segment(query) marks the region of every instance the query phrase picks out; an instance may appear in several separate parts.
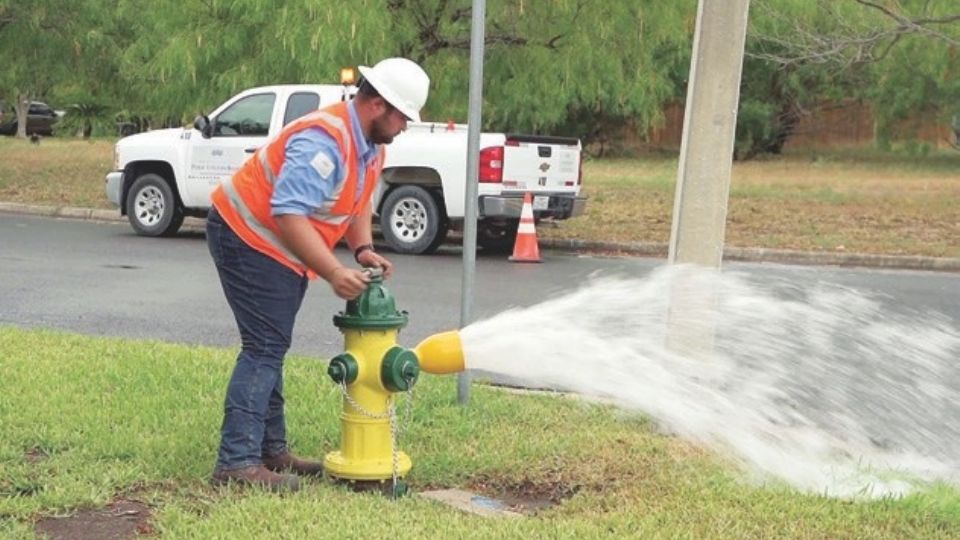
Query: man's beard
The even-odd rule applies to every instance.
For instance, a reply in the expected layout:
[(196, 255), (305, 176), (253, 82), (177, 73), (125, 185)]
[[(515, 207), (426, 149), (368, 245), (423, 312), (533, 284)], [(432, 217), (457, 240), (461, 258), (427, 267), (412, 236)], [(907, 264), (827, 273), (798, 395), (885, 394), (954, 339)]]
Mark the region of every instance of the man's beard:
[(375, 144), (390, 144), (393, 140), (396, 134), (390, 134), (387, 127), (389, 122), (389, 112), (385, 112), (379, 117), (374, 120), (371, 125), (370, 141)]

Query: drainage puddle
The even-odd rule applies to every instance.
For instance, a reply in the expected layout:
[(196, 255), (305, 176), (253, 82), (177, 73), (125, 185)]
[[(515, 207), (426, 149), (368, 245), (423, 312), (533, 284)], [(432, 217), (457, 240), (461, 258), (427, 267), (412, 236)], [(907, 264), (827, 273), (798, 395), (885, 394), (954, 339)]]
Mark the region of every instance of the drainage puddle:
[(512, 485), (494, 485), (482, 482), (474, 488), (483, 492), (496, 494), (491, 496), (460, 489), (444, 489), (420, 492), (419, 495), (448, 505), (466, 512), (487, 517), (506, 517), (510, 518), (530, 516), (552, 507), (571, 497), (579, 491), (579, 486), (568, 486), (556, 483), (539, 484), (527, 481)]

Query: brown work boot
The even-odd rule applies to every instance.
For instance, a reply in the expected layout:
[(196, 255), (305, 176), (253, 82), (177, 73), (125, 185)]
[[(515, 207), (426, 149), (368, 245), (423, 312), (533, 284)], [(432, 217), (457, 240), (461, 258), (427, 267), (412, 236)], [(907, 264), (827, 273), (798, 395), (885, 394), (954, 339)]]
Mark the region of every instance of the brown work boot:
[(323, 467), (322, 463), (302, 459), (289, 452), (285, 452), (276, 456), (263, 456), (262, 459), (264, 466), (271, 471), (280, 472), (291, 472), (298, 475), (313, 476), (323, 476)]
[(278, 474), (261, 465), (254, 465), (243, 468), (226, 470), (215, 470), (210, 481), (212, 485), (221, 486), (233, 483), (267, 488), (274, 492), (294, 492), (299, 490), (299, 479), (296, 475), (284, 474)]

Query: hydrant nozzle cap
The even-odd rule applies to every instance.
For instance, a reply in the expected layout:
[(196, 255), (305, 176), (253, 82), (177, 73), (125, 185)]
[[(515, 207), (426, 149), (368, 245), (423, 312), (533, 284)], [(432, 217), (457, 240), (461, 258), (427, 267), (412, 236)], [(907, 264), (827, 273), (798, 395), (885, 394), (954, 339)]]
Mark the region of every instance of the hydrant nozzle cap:
[(394, 346), (385, 353), (381, 366), (381, 381), (385, 388), (392, 392), (402, 392), (407, 391), (414, 386), (419, 376), (420, 371), (419, 362), (414, 352), (399, 346)]
[(350, 384), (354, 382), (358, 376), (359, 368), (357, 360), (349, 353), (341, 353), (330, 360), (327, 373), (335, 383), (339, 384), (343, 383)]
[(356, 299), (347, 301), (345, 310), (334, 316), (333, 320), (335, 325), (340, 328), (363, 329), (398, 329), (404, 327), (408, 321), (407, 314), (396, 309), (395, 300), (389, 291), (383, 284), (382, 276), (372, 275), (366, 289)]

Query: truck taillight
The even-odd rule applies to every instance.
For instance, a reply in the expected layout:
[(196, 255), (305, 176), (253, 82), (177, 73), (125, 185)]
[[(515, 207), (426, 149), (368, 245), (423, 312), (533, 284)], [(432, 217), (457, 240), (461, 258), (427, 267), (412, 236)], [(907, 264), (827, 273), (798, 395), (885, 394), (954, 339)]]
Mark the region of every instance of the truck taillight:
[(503, 167), (504, 149), (501, 145), (482, 149), (479, 154), (479, 183), (498, 183), (502, 182)]
[(583, 159), (582, 154), (579, 159), (578, 172), (578, 176), (576, 184), (578, 186), (582, 185), (583, 167)]

